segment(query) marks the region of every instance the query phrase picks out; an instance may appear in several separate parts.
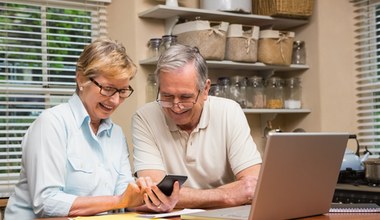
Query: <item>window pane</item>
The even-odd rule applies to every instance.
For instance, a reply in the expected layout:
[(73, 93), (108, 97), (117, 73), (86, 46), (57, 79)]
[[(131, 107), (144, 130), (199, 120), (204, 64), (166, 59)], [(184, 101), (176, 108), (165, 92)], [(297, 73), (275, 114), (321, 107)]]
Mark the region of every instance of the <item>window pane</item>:
[[(8, 1), (0, 0), (0, 196), (5, 197), (13, 190), (13, 186), (18, 180), (21, 158), (21, 142), (24, 135), (29, 126), (43, 110), (67, 101), (75, 89), (75, 69), (76, 61), (85, 45), (106, 32), (105, 17), (105, 7), (103, 3), (94, 2), (90, 3), (78, 1), (20, 1), (16, 0)], [(95, 20), (103, 22), (94, 23)]]

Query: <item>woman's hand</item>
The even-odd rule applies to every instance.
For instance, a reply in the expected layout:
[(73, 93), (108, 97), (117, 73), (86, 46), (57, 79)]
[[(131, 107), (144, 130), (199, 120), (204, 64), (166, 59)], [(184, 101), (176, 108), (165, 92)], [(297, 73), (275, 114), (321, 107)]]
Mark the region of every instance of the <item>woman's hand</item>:
[(150, 177), (140, 177), (138, 178), (137, 178), (135, 184), (134, 182), (130, 182), (127, 188), (121, 196), (120, 194), (120, 200), (121, 208), (130, 207), (135, 207), (140, 206), (144, 204), (144, 194), (151, 191), (151, 187), (154, 185), (153, 182)]

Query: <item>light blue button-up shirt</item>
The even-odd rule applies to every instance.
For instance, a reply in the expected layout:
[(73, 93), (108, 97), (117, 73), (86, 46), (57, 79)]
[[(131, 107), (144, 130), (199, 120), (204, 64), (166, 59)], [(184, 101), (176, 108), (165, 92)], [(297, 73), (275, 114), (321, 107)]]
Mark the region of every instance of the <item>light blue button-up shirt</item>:
[(133, 181), (129, 159), (129, 155), (126, 140), (121, 128), (108, 119), (102, 121), (97, 134), (93, 133), (90, 127), (90, 118), (78, 95), (74, 94), (68, 102), (44, 111), (29, 128), (22, 142), (23, 153), (21, 170), (19, 183), (16, 185), (15, 192), (10, 198), (5, 213), (5, 219), (33, 219), (37, 217), (58, 216), (67, 216), (72, 205), (77, 196), (97, 196), (122, 194), (127, 187), (129, 182)]

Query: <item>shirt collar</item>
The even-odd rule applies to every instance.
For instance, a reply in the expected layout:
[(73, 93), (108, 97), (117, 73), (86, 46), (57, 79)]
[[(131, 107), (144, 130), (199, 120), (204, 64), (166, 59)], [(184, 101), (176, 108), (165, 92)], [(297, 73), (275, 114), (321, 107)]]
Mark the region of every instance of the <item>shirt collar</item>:
[[(84, 125), (90, 126), (89, 125), (90, 121), (90, 117), (81, 100), (77, 93), (74, 93), (72, 97), (70, 98), (68, 102), (71, 109), (73, 113), (76, 123), (77, 127), (79, 128)], [(104, 131), (106, 131), (108, 136), (110, 136), (112, 131), (113, 126), (113, 122), (110, 118), (106, 118), (108, 119), (101, 120), (101, 123), (99, 127), (99, 134)]]

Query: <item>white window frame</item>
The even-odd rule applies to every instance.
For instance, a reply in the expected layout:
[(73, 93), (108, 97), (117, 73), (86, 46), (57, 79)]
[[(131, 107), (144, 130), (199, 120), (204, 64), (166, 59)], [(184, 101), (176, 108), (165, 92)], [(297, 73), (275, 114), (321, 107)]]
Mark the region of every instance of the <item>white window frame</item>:
[[(43, 110), (67, 101), (75, 91), (75, 69), (76, 61), (84, 47), (94, 39), (107, 35), (107, 20), (106, 7), (112, 0), (0, 0), (0, 197), (8, 197), (13, 190), (15, 185), (18, 181), (22, 156), (21, 141), (27, 129), (34, 120)], [(58, 9), (65, 9), (87, 11), (86, 15), (76, 14), (64, 17), (64, 11)], [(28, 5), (20, 11), (9, 4)], [(82, 25), (89, 28), (73, 29), (75, 25)], [(72, 26), (64, 26), (64, 23), (72, 22)], [(63, 51), (68, 53), (64, 54), (56, 51)], [(66, 44), (65, 48), (58, 46)], [(65, 18), (64, 22), (58, 21)], [(27, 29), (34, 30), (28, 32)]]
[(354, 4), (355, 12), (354, 18), (356, 22), (356, 32), (357, 46), (356, 50), (357, 64), (357, 88), (357, 108), (358, 112), (357, 116), (358, 120), (358, 138), (361, 148), (361, 153), (367, 149), (372, 153), (371, 157), (379, 157), (380, 153), (380, 0), (350, 0)]

